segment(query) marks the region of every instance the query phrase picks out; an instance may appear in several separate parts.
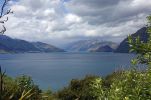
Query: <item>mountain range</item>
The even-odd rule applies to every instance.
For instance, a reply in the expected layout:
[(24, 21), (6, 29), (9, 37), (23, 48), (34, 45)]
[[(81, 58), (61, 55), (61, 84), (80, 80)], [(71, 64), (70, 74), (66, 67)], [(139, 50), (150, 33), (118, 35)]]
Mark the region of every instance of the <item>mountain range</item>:
[[(128, 42), (128, 38), (125, 38), (119, 45), (116, 43), (108, 41), (94, 40), (82, 40), (75, 42), (71, 43), (67, 46), (66, 46), (65, 50), (67, 51), (76, 52), (108, 52), (123, 53), (129, 53), (129, 49), (130, 49)], [(147, 27), (144, 27), (140, 29), (135, 33), (131, 35), (133, 39), (134, 38), (138, 36), (140, 37), (140, 40), (146, 42), (148, 37), (147, 32)]]
[(5, 35), (0, 35), (0, 53), (9, 53), (7, 52), (12, 53), (18, 53), (33, 52), (63, 52), (65, 51), (52, 45), (40, 42), (29, 42), (24, 40), (16, 39), (11, 38)]
[[(38, 42), (31, 42), (19, 39), (14, 39), (5, 35), (0, 35), (0, 53), (17, 53), (34, 52), (62, 52), (66, 51), (73, 52), (108, 52), (125, 53), (129, 53), (129, 48), (130, 50), (128, 43), (128, 38), (125, 38), (119, 45), (116, 43), (108, 41), (103, 41), (98, 39), (86, 40), (81, 40), (67, 44), (63, 49), (61, 49), (52, 45), (46, 43)], [(135, 33), (131, 35), (134, 38), (138, 36), (140, 36), (141, 41), (147, 42), (147, 29), (148, 28), (144, 27), (140, 29)]]
[(116, 43), (107, 41), (95, 40), (79, 40), (81, 41), (77, 41), (70, 44), (66, 46), (65, 50), (67, 51), (74, 52), (112, 52), (116, 49), (118, 45)]

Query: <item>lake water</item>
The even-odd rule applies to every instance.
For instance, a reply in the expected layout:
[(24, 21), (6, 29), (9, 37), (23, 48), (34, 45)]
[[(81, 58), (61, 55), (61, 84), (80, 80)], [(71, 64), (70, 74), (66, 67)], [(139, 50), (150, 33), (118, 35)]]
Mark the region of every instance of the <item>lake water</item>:
[(104, 76), (111, 73), (116, 70), (122, 67), (127, 68), (128, 68), (130, 64), (130, 60), (135, 56), (131, 54), (130, 54), (108, 53), (27, 53), (23, 54), (0, 54), (0, 66), (1, 64), (3, 70), (6, 69), (6, 74), (15, 77), (23, 74), (31, 76), (36, 84), (37, 84), (43, 89), (45, 89), (49, 87), (53, 90), (57, 90), (62, 88), (67, 85), (70, 81), (71, 79), (76, 78), (82, 78), (86, 75), (95, 75)]

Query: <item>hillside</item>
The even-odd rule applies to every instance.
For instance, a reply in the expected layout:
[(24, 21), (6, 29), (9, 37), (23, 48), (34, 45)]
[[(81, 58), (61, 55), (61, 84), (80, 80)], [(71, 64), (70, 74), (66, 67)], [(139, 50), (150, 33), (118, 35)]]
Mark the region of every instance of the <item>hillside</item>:
[[(120, 53), (128, 53), (129, 51), (128, 38), (125, 38), (120, 44), (116, 50), (115, 51), (115, 52)], [(145, 41), (143, 42), (147, 41), (147, 29), (148, 28), (144, 27), (142, 28), (135, 33), (133, 34), (132, 35), (133, 38), (139, 36), (140, 36), (141, 41)]]
[(5, 52), (13, 53), (17, 53), (32, 52), (61, 52), (65, 51), (56, 47), (45, 43), (39, 42), (30, 42), (23, 40), (17, 39), (13, 39), (5, 35), (0, 35), (0, 53), (7, 53)]

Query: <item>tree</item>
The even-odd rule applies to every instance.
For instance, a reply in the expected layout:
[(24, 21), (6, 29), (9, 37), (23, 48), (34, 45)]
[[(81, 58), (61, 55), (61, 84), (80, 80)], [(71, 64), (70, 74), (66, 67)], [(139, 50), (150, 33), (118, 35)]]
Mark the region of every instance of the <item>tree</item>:
[(4, 24), (8, 21), (8, 16), (7, 15), (14, 12), (11, 11), (11, 9), (5, 10), (7, 9), (5, 9), (7, 5), (10, 0), (2, 0), (1, 3), (2, 1), (2, 5), (0, 9), (0, 25), (1, 23), (3, 28), (0, 30), (1, 35), (2, 33), (3, 35), (6, 31), (6, 28)]
[[(4, 26), (5, 22), (9, 21), (8, 20), (8, 19), (7, 15), (14, 12), (11, 11), (11, 9), (7, 10), (5, 10), (6, 5), (7, 5), (10, 0), (2, 0), (1, 3), (2, 1), (2, 5), (0, 9), (0, 25), (1, 23), (3, 28), (0, 30), (0, 34), (4, 34), (6, 30), (6, 27)], [(2, 97), (4, 85), (3, 83), (4, 81), (5, 72), (2, 72), (1, 67), (0, 65), (0, 97), (2, 100)], [(5, 19), (5, 17), (6, 17), (6, 18)]]
[(130, 52), (134, 52), (138, 55), (136, 60), (134, 61), (136, 61), (137, 59), (138, 63), (143, 64), (147, 64), (147, 65), (151, 63), (151, 15), (147, 17), (148, 22), (147, 25), (147, 30), (148, 38), (147, 42), (141, 41), (139, 36), (135, 37), (135, 38), (131, 36), (128, 37), (128, 40), (130, 48)]

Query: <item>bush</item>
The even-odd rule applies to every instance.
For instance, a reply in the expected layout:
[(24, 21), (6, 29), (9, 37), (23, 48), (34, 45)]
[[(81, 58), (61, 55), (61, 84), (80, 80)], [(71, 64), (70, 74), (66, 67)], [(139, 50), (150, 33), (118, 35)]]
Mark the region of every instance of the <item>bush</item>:
[(85, 78), (80, 80), (76, 79), (74, 79), (70, 82), (69, 86), (65, 88), (61, 91), (58, 92), (57, 95), (59, 99), (66, 100), (73, 100), (77, 99), (82, 100), (98, 100), (102, 98), (104, 94), (103, 94), (104, 92), (102, 88), (102, 79), (100, 77), (94, 76), (86, 76)]

